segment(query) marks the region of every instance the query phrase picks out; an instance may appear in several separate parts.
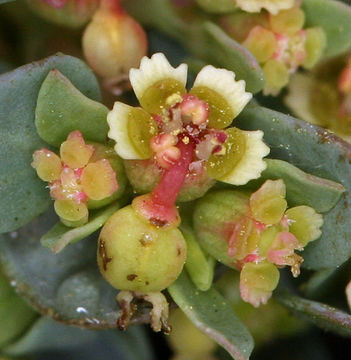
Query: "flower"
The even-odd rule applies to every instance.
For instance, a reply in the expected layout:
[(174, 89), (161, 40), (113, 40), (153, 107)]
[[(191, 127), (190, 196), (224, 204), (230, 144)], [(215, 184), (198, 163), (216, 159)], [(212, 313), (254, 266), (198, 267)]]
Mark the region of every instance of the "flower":
[[(242, 299), (256, 307), (267, 302), (279, 281), (279, 267), (290, 266), (294, 277), (298, 277), (303, 258), (294, 251), (301, 251), (310, 242), (320, 237), (324, 218), (311, 207), (302, 205), (287, 209), (286, 190), (283, 180), (267, 180), (258, 190), (250, 195), (242, 190), (229, 190), (214, 192), (200, 201), (195, 211), (194, 220), (195, 229), (201, 243), (205, 250), (225, 264), (241, 271), (240, 276), (240, 291)], [(218, 213), (213, 215), (216, 208)]]
[[(295, 72), (301, 66), (310, 69), (320, 60), (326, 45), (326, 38), (324, 32), (321, 27), (316, 27), (304, 29), (305, 17), (304, 11), (298, 5), (285, 10), (275, 11), (270, 14), (266, 12), (262, 12), (258, 14), (247, 14), (239, 12), (221, 17), (220, 22), (222, 26), (229, 34), (244, 45), (256, 58), (262, 67), (266, 78), (266, 84), (264, 90), (264, 95), (277, 95), (284, 86), (288, 83), (290, 75)], [(251, 4), (250, 0), (242, 2)]]
[(113, 200), (112, 196), (116, 197), (119, 186), (114, 168), (116, 165), (116, 159), (107, 159), (106, 147), (99, 144), (90, 145), (86, 144), (80, 131), (76, 130), (69, 134), (66, 141), (61, 144), (60, 151), (60, 157), (53, 152), (44, 148), (34, 152), (33, 157), (32, 167), (36, 169), (38, 176), (43, 180), (49, 182), (50, 195), (55, 201), (54, 205), (56, 213), (60, 216), (61, 220), (65, 225), (74, 227), (82, 225), (88, 221), (88, 207), (93, 208), (106, 204), (106, 199)]
[(340, 136), (349, 142), (351, 142), (351, 56), (349, 55), (330, 60), (317, 67), (312, 73), (306, 74), (297, 74), (293, 76), (288, 88), (289, 92), (285, 98), (285, 102), (293, 111), (296, 115), (306, 121), (319, 126), (324, 127)]
[(183, 64), (176, 68), (172, 67), (162, 53), (156, 53), (151, 58), (143, 57), (139, 69), (130, 70), (130, 80), (141, 107), (133, 107), (119, 102), (115, 103), (107, 118), (110, 128), (108, 136), (116, 142), (115, 150), (124, 159), (139, 160), (156, 167), (161, 171), (160, 179), (150, 194), (136, 198), (133, 203), (135, 210), (159, 227), (179, 223), (179, 217), (175, 205), (177, 197), (191, 171), (199, 174), (204, 172), (210, 178), (236, 185), (241, 185), (260, 176), (266, 165), (262, 158), (269, 154), (269, 148), (263, 143), (263, 131), (244, 131), (234, 127), (229, 127), (234, 119), (251, 99), (252, 94), (245, 92), (245, 81), (236, 81), (234, 72), (223, 69), (217, 69), (212, 66), (206, 66), (199, 72), (189, 93), (186, 92), (187, 66)]

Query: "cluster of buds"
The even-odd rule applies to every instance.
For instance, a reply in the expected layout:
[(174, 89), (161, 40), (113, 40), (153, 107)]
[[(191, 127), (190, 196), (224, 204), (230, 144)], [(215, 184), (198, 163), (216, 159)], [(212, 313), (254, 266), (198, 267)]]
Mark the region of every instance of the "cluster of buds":
[[(204, 248), (217, 259), (229, 266), (240, 270), (240, 291), (242, 299), (256, 307), (262, 303), (266, 303), (279, 281), (279, 267), (290, 266), (294, 277), (298, 276), (303, 258), (294, 251), (302, 251), (307, 244), (320, 236), (323, 219), (313, 208), (306, 206), (299, 206), (287, 209), (287, 203), (285, 199), (286, 191), (283, 180), (267, 180), (258, 190), (250, 195), (243, 191), (221, 191), (212, 193), (200, 200), (194, 218), (196, 231), (200, 241)], [(213, 216), (214, 207), (218, 208), (217, 215)]]
[(220, 20), (221, 26), (234, 38), (245, 46), (256, 58), (262, 67), (266, 78), (266, 84), (264, 90), (264, 95), (277, 95), (284, 86), (288, 84), (290, 75), (295, 72), (300, 65), (308, 69), (313, 67), (320, 59), (322, 55), (326, 44), (326, 40), (324, 32), (321, 27), (316, 27), (304, 29), (305, 15), (303, 11), (299, 6), (295, 5), (289, 9), (280, 11), (273, 14), (265, 11), (253, 14), (238, 12), (228, 15), (222, 16)]
[(63, 223), (67, 226), (73, 227), (80, 226), (88, 221), (88, 208), (96, 208), (102, 206), (116, 198), (119, 187), (113, 162), (118, 162), (117, 158), (111, 161), (106, 158), (108, 150), (104, 145), (98, 144), (86, 144), (80, 131), (73, 131), (68, 136), (67, 140), (61, 144), (60, 151), (60, 156), (49, 150), (44, 148), (34, 152), (32, 165), (36, 170), (39, 177), (43, 180), (49, 182), (50, 195), (55, 200), (54, 205), (55, 210)]

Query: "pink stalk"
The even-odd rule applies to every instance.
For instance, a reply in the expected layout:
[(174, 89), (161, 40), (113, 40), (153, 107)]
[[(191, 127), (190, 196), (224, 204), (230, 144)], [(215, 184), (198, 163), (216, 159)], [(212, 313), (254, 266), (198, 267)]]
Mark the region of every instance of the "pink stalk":
[(159, 227), (170, 226), (179, 226), (180, 218), (175, 204), (178, 194), (184, 183), (186, 176), (189, 171), (189, 166), (192, 160), (195, 146), (191, 141), (186, 145), (181, 139), (176, 146), (177, 146), (181, 154), (179, 159), (169, 169), (165, 169), (160, 181), (152, 192), (152, 193), (140, 196), (134, 199), (132, 204), (137, 213), (148, 220), (154, 225)]
[(158, 205), (166, 207), (171, 207), (175, 205), (176, 199), (183, 184), (185, 180), (187, 174), (189, 170), (189, 166), (192, 161), (194, 150), (194, 145), (191, 141), (187, 144), (180, 140), (177, 146), (181, 153), (179, 160), (172, 166), (168, 169), (164, 171), (163, 175), (160, 181), (151, 194), (153, 202)]

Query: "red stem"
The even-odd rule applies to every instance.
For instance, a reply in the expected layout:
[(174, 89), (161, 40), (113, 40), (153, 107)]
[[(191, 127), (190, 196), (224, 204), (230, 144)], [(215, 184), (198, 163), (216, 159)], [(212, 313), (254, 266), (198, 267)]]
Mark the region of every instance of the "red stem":
[(154, 189), (151, 195), (154, 203), (167, 207), (171, 207), (175, 205), (176, 199), (181, 188), (182, 187), (188, 172), (189, 166), (192, 161), (194, 149), (194, 145), (191, 141), (186, 145), (181, 139), (177, 145), (181, 153), (180, 159), (169, 169), (165, 170), (158, 185)]
[(106, 10), (113, 12), (118, 15), (119, 15), (125, 12), (124, 11), (120, 3), (120, 0), (100, 0), (100, 8)]

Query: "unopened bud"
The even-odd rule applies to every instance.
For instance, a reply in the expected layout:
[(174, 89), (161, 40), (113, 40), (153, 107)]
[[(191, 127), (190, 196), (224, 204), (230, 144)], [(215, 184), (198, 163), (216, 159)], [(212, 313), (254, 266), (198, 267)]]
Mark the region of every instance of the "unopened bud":
[(121, 8), (118, 0), (102, 0), (101, 5), (95, 14), (92, 21), (85, 30), (82, 41), (83, 49), (86, 59), (95, 72), (105, 78), (119, 77), (125, 75), (133, 67), (138, 67), (141, 59), (146, 54), (147, 48), (147, 40), (146, 35), (142, 27)]
[(28, 3), (32, 10), (41, 17), (51, 22), (64, 26), (74, 28), (78, 28), (84, 25), (90, 20), (97, 8), (100, 0), (27, 0)]

